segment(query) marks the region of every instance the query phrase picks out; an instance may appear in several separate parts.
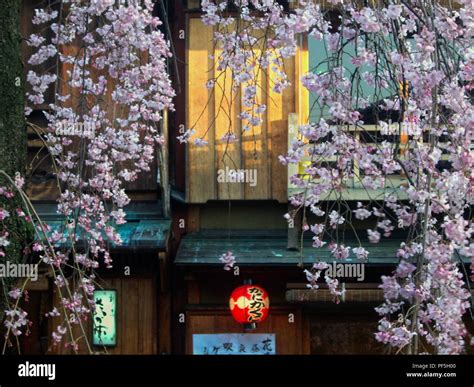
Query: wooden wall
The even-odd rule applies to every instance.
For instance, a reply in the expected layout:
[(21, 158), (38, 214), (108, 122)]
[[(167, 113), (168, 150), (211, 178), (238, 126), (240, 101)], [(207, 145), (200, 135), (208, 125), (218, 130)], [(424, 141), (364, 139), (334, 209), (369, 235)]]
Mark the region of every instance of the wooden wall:
[[(259, 103), (267, 105), (267, 112), (263, 115), (263, 125), (242, 133), (242, 123), (237, 117), (242, 110), (241, 91), (231, 93), (231, 73), (228, 69), (225, 74), (217, 72), (215, 62), (219, 56), (220, 51), (213, 41), (214, 28), (204, 25), (199, 17), (189, 17), (187, 22), (186, 79), (187, 83), (186, 94), (186, 128), (193, 128), (196, 132), (193, 138), (202, 138), (208, 142), (207, 146), (201, 147), (189, 142), (187, 146), (186, 181), (186, 200), (190, 203), (204, 203), (209, 200), (258, 200), (275, 199), (281, 202), (287, 202), (287, 170), (278, 160), (278, 156), (287, 152), (288, 114), (297, 112), (301, 120), (305, 116), (309, 101), (307, 94), (300, 86), (299, 77), (307, 67), (307, 47), (303, 38), (296, 57), (285, 61), (284, 65), (291, 84), (281, 95), (272, 90), (273, 80), (270, 69), (265, 69), (257, 74), (260, 87), (258, 93)], [(257, 173), (257, 183), (255, 187), (242, 183), (217, 183), (217, 170), (227, 168), (234, 169), (255, 169)], [(229, 144), (220, 138), (230, 130), (236, 135), (237, 141)], [(216, 86), (209, 90), (205, 87), (207, 80), (217, 78)]]
[[(157, 306), (156, 287), (154, 279), (150, 278), (114, 278), (106, 280), (103, 285), (104, 289), (116, 289), (117, 293), (117, 345), (114, 347), (107, 347), (107, 353), (112, 354), (157, 354), (157, 339), (158, 335), (157, 328)], [(72, 354), (71, 348), (64, 348), (64, 345), (60, 346), (52, 346), (50, 341), (49, 354)], [(88, 351), (84, 340), (78, 340), (80, 354), (87, 354)], [(91, 331), (92, 329), (90, 322), (86, 322), (85, 329), (90, 343), (92, 339)], [(56, 318), (51, 320), (50, 327), (50, 333), (55, 330), (59, 320)], [(56, 290), (53, 295), (55, 305), (59, 308), (59, 297)], [(93, 347), (94, 352), (104, 352), (104, 349), (100, 347)], [(79, 329), (75, 329), (75, 338), (82, 336)]]
[[(262, 323), (257, 325), (257, 329), (250, 333), (271, 333), (275, 334), (276, 340), (276, 354), (309, 354), (310, 349), (309, 328), (300, 310), (289, 309), (285, 308), (272, 308), (270, 313), (266, 320)], [(186, 315), (186, 354), (192, 354), (193, 343), (192, 338), (193, 334), (243, 333), (243, 327), (234, 321), (228, 310), (224, 310), (208, 309), (210, 310), (189, 311)], [(294, 323), (289, 322), (289, 314), (294, 313)]]
[[(28, 195), (34, 200), (55, 200), (59, 193), (58, 184), (54, 177), (52, 165), (43, 142), (30, 124), (28, 130), (29, 173), (31, 177), (28, 183)], [(150, 171), (140, 173), (137, 180), (123, 183), (124, 188), (131, 193), (132, 198), (147, 200), (156, 200), (159, 187), (157, 181), (157, 162), (150, 164)], [(95, 99), (82, 97), (77, 89), (71, 90), (66, 83), (70, 78), (66, 73), (72, 69), (72, 65), (59, 62), (57, 70), (60, 81), (57, 84), (59, 92), (63, 94), (71, 94), (71, 98), (62, 105), (68, 107), (73, 107), (76, 113), (81, 114), (89, 109), (96, 103)], [(31, 23), (35, 8), (44, 8), (44, 3), (35, 0), (22, 0), (21, 21), (22, 38), (28, 38), (33, 32), (47, 39), (45, 44), (50, 42), (52, 34), (45, 25), (37, 26)], [(52, 58), (42, 65), (36, 66), (28, 65), (28, 59), (38, 48), (29, 47), (24, 40), (22, 46), (22, 56), (24, 64), (24, 70), (25, 80), (28, 71), (33, 70), (41, 74), (48, 72), (54, 73), (56, 69), (56, 58)], [(49, 110), (49, 104), (55, 101), (53, 84), (45, 94), (45, 102), (40, 105), (27, 104), (33, 109), (32, 115), (28, 117), (28, 121), (44, 129), (47, 123), (42, 113)], [(100, 102), (109, 113), (108, 118), (112, 120), (116, 117), (125, 116), (126, 108), (113, 102), (110, 90)], [(79, 51), (79, 41), (68, 45), (59, 47), (62, 53), (76, 56)], [(92, 74), (93, 79), (101, 75), (107, 78), (109, 91), (114, 82), (106, 69)], [(78, 137), (72, 137), (74, 142), (71, 148), (79, 149), (85, 146), (85, 142)], [(135, 161), (129, 161), (121, 164), (126, 168), (130, 168)], [(30, 88), (26, 82), (25, 87), (28, 92)], [(88, 171), (90, 175), (95, 171)]]
[(378, 317), (373, 310), (374, 306), (361, 306), (354, 312), (336, 313), (339, 311), (328, 312), (324, 313), (320, 312), (308, 316), (310, 328), (311, 340), (311, 354), (318, 355), (342, 355), (383, 354), (385, 349), (384, 345), (376, 341), (374, 333), (377, 331)]

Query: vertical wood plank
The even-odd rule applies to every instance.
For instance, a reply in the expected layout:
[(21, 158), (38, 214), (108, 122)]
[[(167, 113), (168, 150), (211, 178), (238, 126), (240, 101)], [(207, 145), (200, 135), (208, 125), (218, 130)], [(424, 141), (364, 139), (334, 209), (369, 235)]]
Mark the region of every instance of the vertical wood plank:
[[(122, 354), (123, 338), (123, 313), (124, 307), (123, 302), (124, 298), (126, 300), (123, 296), (122, 280), (119, 278), (110, 278), (112, 279), (107, 279), (104, 285), (104, 289), (112, 289), (116, 290), (116, 346), (114, 347), (106, 348), (106, 352), (110, 354)], [(98, 350), (102, 351), (102, 348), (98, 347)]]
[(138, 324), (138, 299), (139, 295), (138, 290), (138, 285), (139, 279), (123, 279), (122, 282), (122, 335), (123, 339), (122, 348), (122, 354), (134, 354), (138, 353), (138, 333), (136, 328)]
[(200, 230), (200, 207), (197, 205), (191, 205), (188, 207), (186, 231), (190, 233), (192, 232), (196, 232)]
[[(245, 170), (250, 171), (257, 174), (256, 185), (252, 187), (248, 182), (245, 185), (245, 199), (248, 200), (270, 199), (270, 194), (268, 185), (269, 173), (267, 161), (268, 156), (267, 141), (267, 111), (262, 116), (262, 125), (251, 127), (250, 130), (242, 133), (242, 143), (243, 165)], [(257, 88), (257, 104), (267, 103), (267, 93), (266, 89), (267, 85), (265, 69), (258, 68), (258, 65), (254, 71), (255, 80), (251, 80), (251, 85), (256, 84)], [(254, 48), (254, 56), (256, 60), (261, 56), (261, 49)], [(242, 107), (242, 109), (252, 115), (252, 109)]]
[[(288, 150), (290, 149), (292, 142), (296, 139), (298, 130), (298, 117), (297, 113), (290, 113), (288, 117)], [(293, 163), (287, 166), (288, 187), (295, 187), (290, 182), (290, 177), (298, 173), (298, 165)]]
[(213, 78), (214, 70), (214, 61), (209, 58), (214, 46), (213, 37), (213, 29), (204, 25), (200, 18), (189, 18), (187, 59), (187, 115), (186, 120), (187, 128), (193, 128), (196, 132), (194, 137), (208, 141), (208, 145), (204, 147), (195, 146), (192, 142), (187, 144), (187, 182), (186, 197), (188, 202), (201, 203), (217, 198), (216, 187), (214, 124), (214, 91), (206, 89), (205, 85), (208, 80)]
[(309, 71), (309, 57), (307, 36), (299, 36), (298, 47), (296, 56), (295, 77), (295, 88), (296, 104), (298, 116), (298, 122), (300, 125), (308, 122), (309, 118), (309, 91), (302, 85), (301, 81), (301, 76)]
[(139, 306), (138, 311), (139, 315), (138, 324), (136, 328), (138, 331), (138, 354), (153, 354), (154, 350), (154, 342), (156, 337), (153, 333), (153, 328), (155, 324), (153, 313), (154, 306), (156, 305), (151, 278), (142, 278), (138, 280), (139, 295), (138, 293), (138, 304)]
[(287, 153), (288, 145), (288, 119), (290, 114), (296, 111), (295, 100), (296, 86), (297, 80), (295, 74), (295, 58), (284, 60), (284, 66), (288, 76), (291, 86), (287, 88), (281, 93), (277, 93), (273, 91), (273, 84), (268, 87), (269, 96), (268, 97), (268, 116), (269, 138), (271, 138), (270, 148), (271, 162), (271, 190), (272, 198), (277, 200), (281, 203), (287, 202), (288, 198), (287, 190), (288, 184), (288, 167), (283, 165), (279, 160), (279, 156)]
[[(233, 75), (231, 70), (228, 68), (216, 74), (215, 95), (215, 105), (216, 123), (215, 127), (216, 159), (216, 169), (226, 171), (226, 168), (233, 170), (241, 169), (241, 123), (238, 117), (241, 108), (240, 97), (240, 92), (233, 85)], [(243, 197), (244, 187), (243, 183), (235, 183), (227, 182), (217, 182), (218, 199), (223, 200), (240, 199)], [(237, 139), (234, 143), (221, 138), (228, 133), (233, 133)], [(222, 49), (217, 48), (215, 52), (215, 63), (217, 68), (218, 60), (222, 54)], [(226, 28), (234, 28), (231, 26)]]
[(172, 350), (171, 346), (171, 295), (170, 291), (166, 293), (160, 293), (159, 302), (158, 318), (159, 324), (158, 323), (159, 329), (158, 333), (159, 339), (159, 345), (158, 354), (170, 354)]
[(171, 218), (171, 200), (170, 196), (171, 192), (171, 186), (169, 180), (169, 151), (168, 147), (169, 141), (169, 127), (168, 112), (167, 110), (163, 112), (162, 122), (160, 122), (161, 132), (164, 139), (164, 146), (158, 148), (159, 159), (160, 169), (160, 184), (161, 182), (163, 216), (166, 218)]
[(187, 281), (188, 301), (189, 304), (196, 304), (196, 305), (200, 303), (200, 290), (199, 281), (192, 279), (191, 279)]
[(143, 330), (145, 324), (146, 319), (147, 315), (146, 300), (146, 289), (145, 282), (148, 280), (142, 279), (137, 283), (138, 291), (138, 323), (136, 327), (128, 327), (133, 329), (137, 329), (137, 343), (138, 349), (137, 353), (141, 354), (145, 353), (145, 347), (146, 345), (145, 340), (147, 340), (147, 332)]
[(308, 315), (303, 315), (303, 321), (302, 348), (302, 354), (309, 355), (311, 352), (311, 344), (310, 323), (310, 319)]

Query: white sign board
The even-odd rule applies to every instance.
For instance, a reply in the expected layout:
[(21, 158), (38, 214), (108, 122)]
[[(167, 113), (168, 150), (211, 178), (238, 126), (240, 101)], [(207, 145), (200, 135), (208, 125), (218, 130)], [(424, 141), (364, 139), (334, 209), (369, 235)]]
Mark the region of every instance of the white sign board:
[(275, 334), (193, 334), (193, 354), (198, 355), (274, 355), (276, 352), (276, 343)]

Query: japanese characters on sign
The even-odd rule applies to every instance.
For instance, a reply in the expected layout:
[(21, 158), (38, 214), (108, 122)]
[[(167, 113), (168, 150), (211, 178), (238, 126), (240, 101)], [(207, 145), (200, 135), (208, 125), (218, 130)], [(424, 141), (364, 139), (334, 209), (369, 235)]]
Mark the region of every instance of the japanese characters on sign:
[(115, 346), (117, 338), (116, 335), (116, 290), (94, 290), (94, 300), (96, 307), (93, 316), (93, 345), (102, 346)]
[(193, 334), (193, 354), (198, 355), (272, 355), (276, 354), (276, 343), (275, 334)]

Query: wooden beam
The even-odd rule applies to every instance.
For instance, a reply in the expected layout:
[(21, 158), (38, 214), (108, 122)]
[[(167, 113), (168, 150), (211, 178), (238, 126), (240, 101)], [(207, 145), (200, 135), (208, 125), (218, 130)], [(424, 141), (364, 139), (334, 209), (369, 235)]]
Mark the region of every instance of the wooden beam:
[(203, 24), (201, 18), (188, 18), (186, 59), (187, 69), (186, 105), (187, 109), (186, 129), (195, 129), (194, 138), (200, 138), (209, 143), (205, 146), (196, 146), (192, 141), (187, 144), (186, 189), (186, 201), (192, 203), (203, 203), (217, 198), (217, 183), (215, 165), (215, 117), (214, 90), (205, 88), (206, 83), (214, 78), (214, 60), (209, 57), (214, 54), (214, 29)]
[(160, 283), (160, 289), (161, 293), (165, 293), (169, 291), (169, 284), (168, 263), (168, 254), (165, 252), (159, 252), (158, 255), (159, 266), (160, 278), (159, 277)]
[(164, 138), (164, 145), (159, 148), (159, 177), (158, 182), (161, 186), (162, 198), (162, 204), (163, 216), (166, 218), (170, 218), (171, 214), (170, 195), (171, 190), (169, 180), (169, 153), (168, 149), (169, 145), (169, 133), (168, 116), (168, 112), (166, 109), (163, 113), (161, 124), (161, 133)]
[(188, 233), (195, 232), (196, 232), (200, 230), (200, 209), (199, 205), (190, 205), (188, 208), (187, 226), (186, 228)]
[[(300, 240), (302, 225), (302, 210), (298, 210), (288, 225), (287, 250), (296, 251), (300, 250)], [(295, 210), (296, 212), (296, 208), (291, 205), (288, 205), (288, 210), (291, 215)]]
[(167, 293), (159, 292), (157, 301), (158, 311), (158, 322), (157, 326), (158, 336), (158, 354), (171, 354), (172, 350), (171, 329), (171, 301), (172, 293), (168, 291)]
[[(294, 303), (321, 302), (334, 302), (334, 297), (328, 289), (308, 290), (294, 289), (292, 290), (288, 290), (285, 297), (287, 302)], [(345, 296), (342, 302), (380, 302), (384, 300), (383, 291), (380, 289), (346, 289)]]
[(299, 125), (307, 123), (309, 119), (309, 90), (305, 87), (303, 85), (300, 78), (309, 71), (309, 62), (308, 39), (307, 35), (300, 35), (298, 38), (298, 46), (296, 54), (295, 79), (296, 105), (298, 117), (298, 123)]
[(187, 298), (188, 304), (200, 304), (200, 292), (199, 281), (198, 281), (194, 279), (187, 281)]

